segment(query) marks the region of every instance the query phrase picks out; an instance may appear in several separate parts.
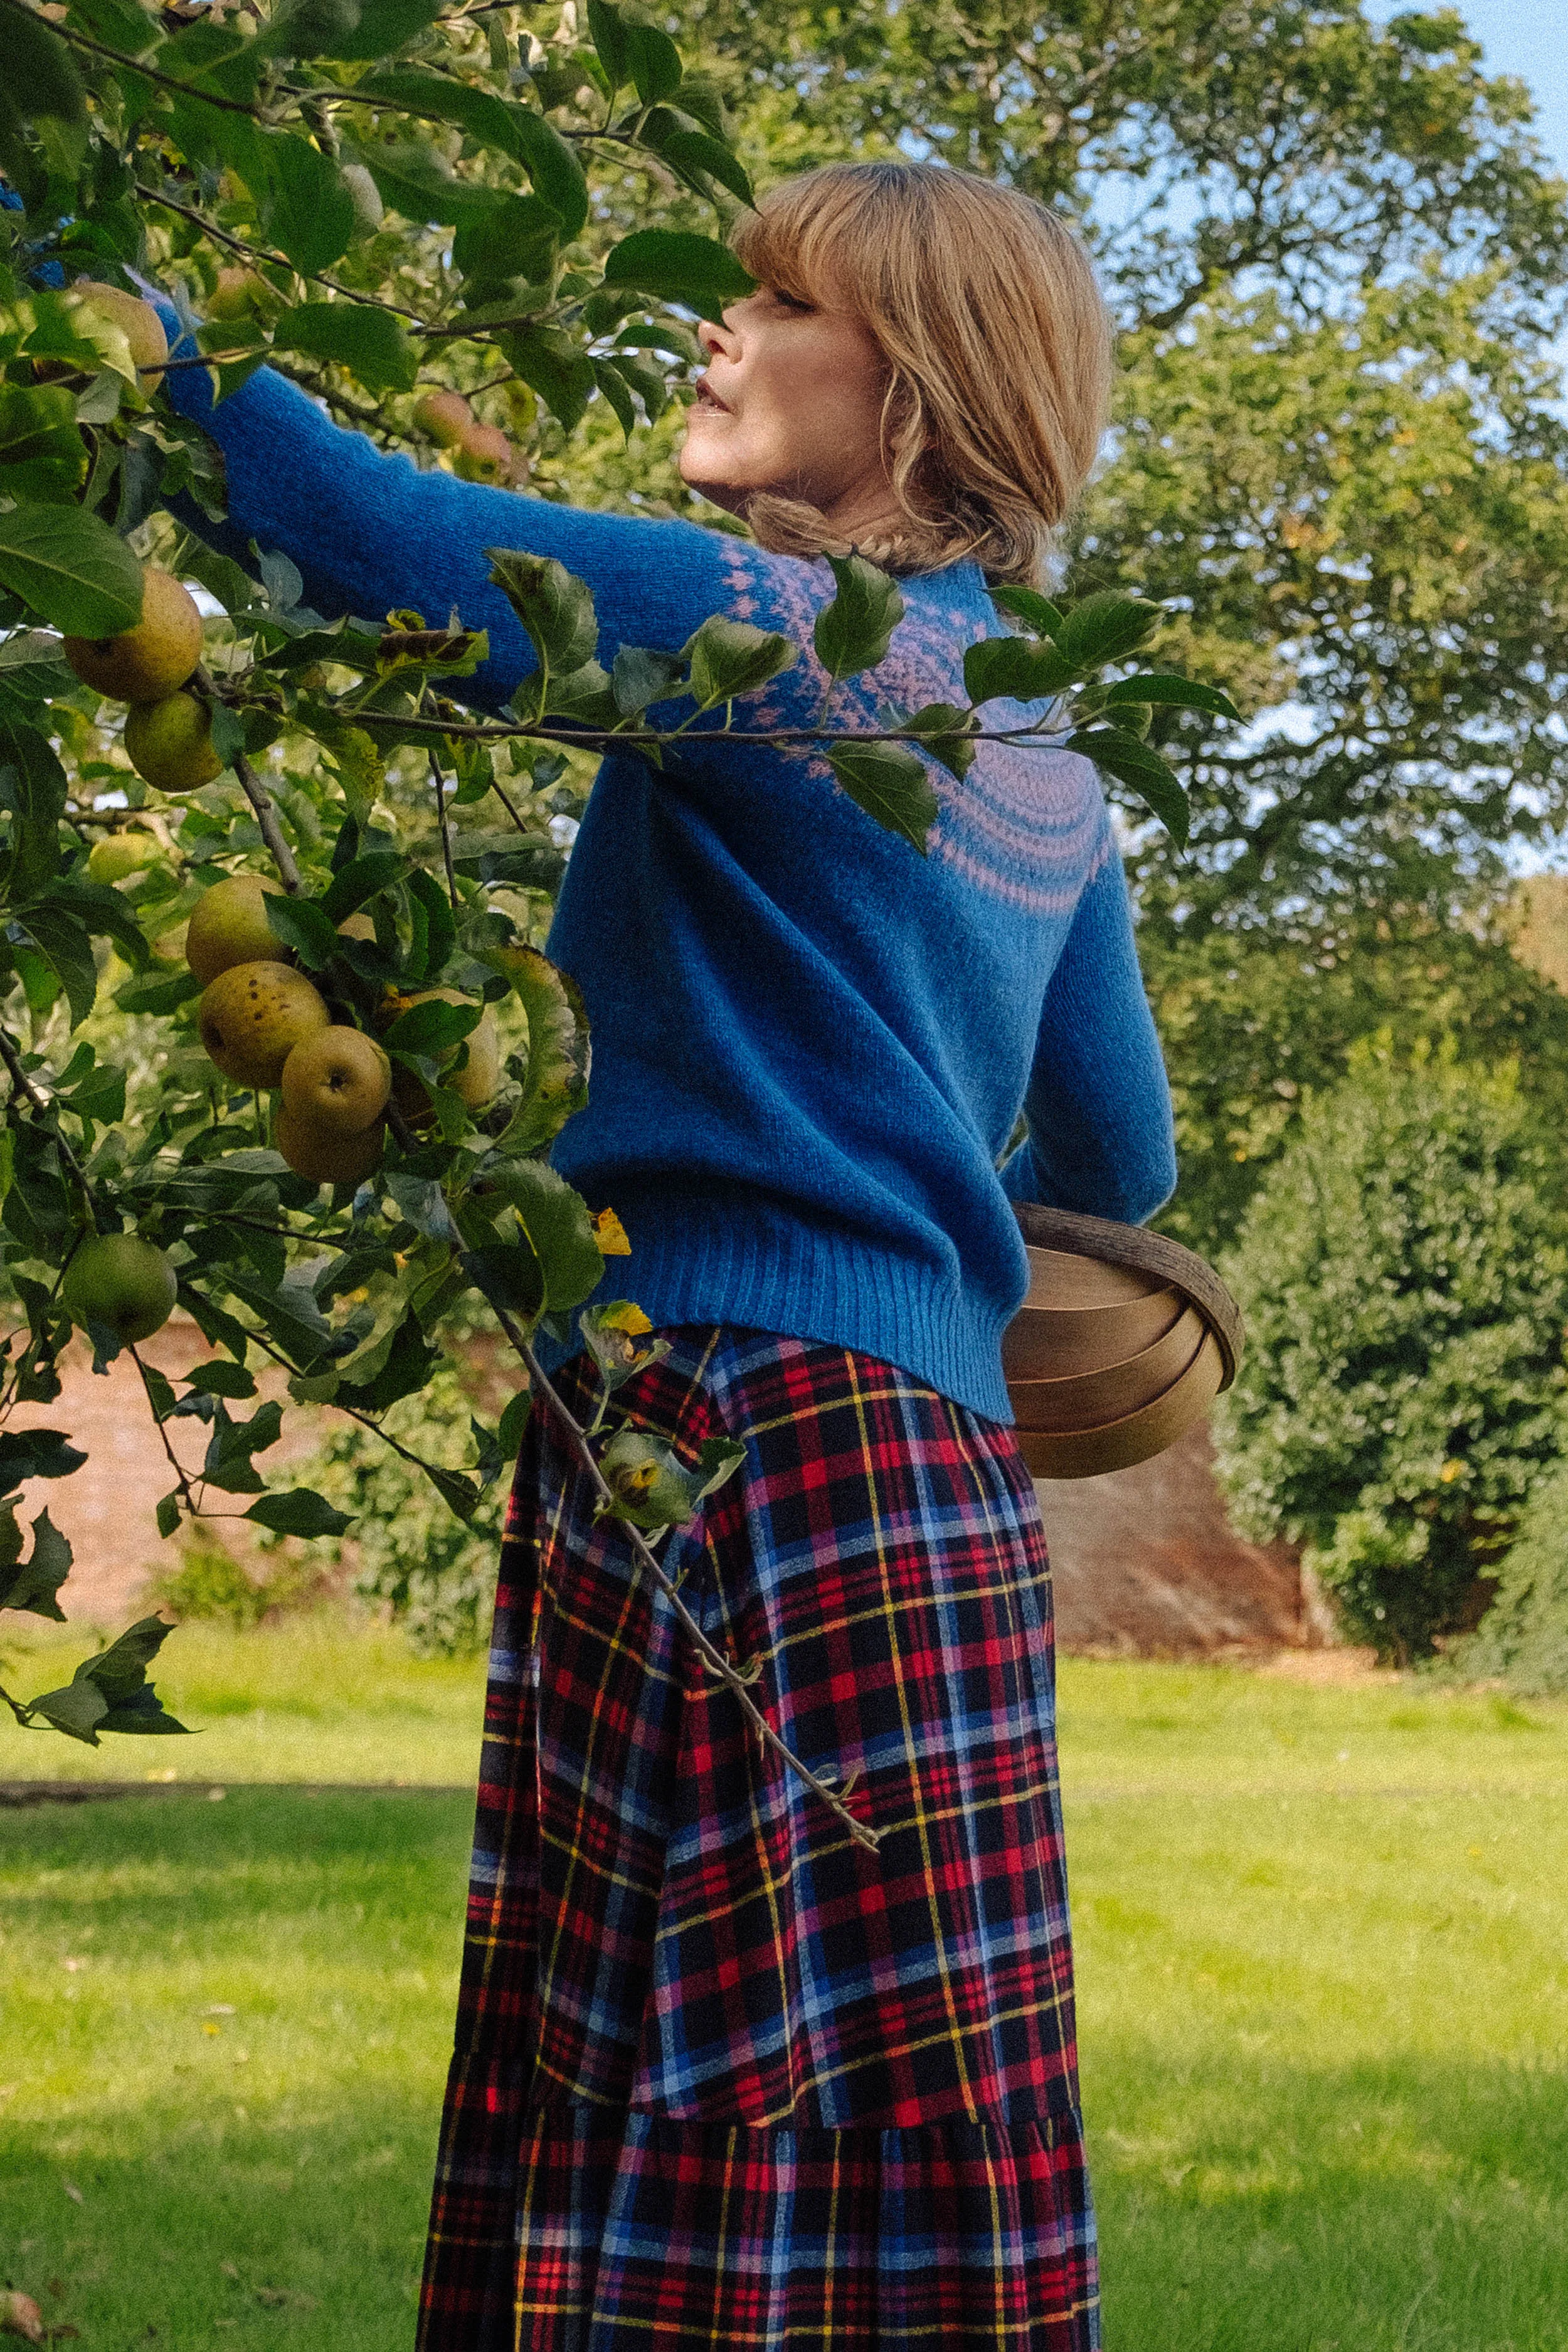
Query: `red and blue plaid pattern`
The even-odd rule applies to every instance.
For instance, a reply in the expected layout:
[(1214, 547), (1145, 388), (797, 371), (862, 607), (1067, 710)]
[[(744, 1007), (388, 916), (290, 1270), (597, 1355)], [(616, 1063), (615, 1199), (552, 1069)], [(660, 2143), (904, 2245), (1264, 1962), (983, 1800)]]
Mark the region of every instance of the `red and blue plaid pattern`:
[[(662, 1555), (707, 1634), (738, 1664), (763, 1657), (754, 1695), (784, 1741), (814, 1769), (858, 1775), (849, 1805), (883, 1835), (871, 1853), (749, 1730), (735, 1696), (708, 1672), (540, 1410), (521, 1457), (501, 1561), (460, 2002), (422, 2298), (422, 2352), (820, 2351), (1087, 2352), (1099, 2342), (1094, 2230), (1079, 2116), (1070, 1951), (1057, 1783), (1049, 1574), (1036, 1500), (1012, 1434), (885, 1365), (840, 1349), (731, 1328), (679, 1328), (670, 1356), (619, 1392), (619, 1414), (691, 1458), (712, 1434), (742, 1440), (748, 1460)], [(593, 1409), (581, 1361), (561, 1381), (580, 1419)]]

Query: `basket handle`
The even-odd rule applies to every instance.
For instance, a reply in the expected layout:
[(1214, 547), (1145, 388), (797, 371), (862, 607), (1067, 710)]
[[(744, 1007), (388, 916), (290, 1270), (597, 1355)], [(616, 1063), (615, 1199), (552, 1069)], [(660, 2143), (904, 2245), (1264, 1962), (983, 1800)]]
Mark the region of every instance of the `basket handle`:
[(1237, 1302), (1214, 1269), (1200, 1255), (1168, 1237), (1131, 1224), (1034, 1203), (1013, 1202), (1014, 1211), (1026, 1244), (1082, 1256), (1152, 1276), (1176, 1291), (1198, 1310), (1217, 1342), (1222, 1360), (1222, 1391), (1233, 1382), (1244, 1347), (1244, 1324)]

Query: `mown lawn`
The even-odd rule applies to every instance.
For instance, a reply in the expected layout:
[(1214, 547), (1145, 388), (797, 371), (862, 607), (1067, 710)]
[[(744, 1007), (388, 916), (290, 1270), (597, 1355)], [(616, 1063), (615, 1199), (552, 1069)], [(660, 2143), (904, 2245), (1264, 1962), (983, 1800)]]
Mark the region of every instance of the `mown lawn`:
[[(1069, 1663), (1063, 1672), (1062, 1738), (1081, 1983), (1084, 2074), (1103, 2226), (1108, 2352), (1568, 2352), (1568, 1710), (1517, 1707), (1491, 1694), (1445, 1698), (1410, 1684), (1311, 1689), (1230, 1671)], [(408, 2343), (457, 1965), (480, 1677), (473, 1667), (421, 1666), (395, 1643), (328, 1624), (243, 1637), (182, 1632), (163, 1678), (202, 1738), (88, 1752), (0, 1731), (0, 1780), (48, 1769), (139, 1780), (146, 1770), (224, 1785), (0, 1811), (0, 2269), (93, 2352), (264, 2347), (321, 2352), (393, 2352)], [(49, 1635), (24, 1660), (11, 1642), (6, 1680), (40, 1688)]]

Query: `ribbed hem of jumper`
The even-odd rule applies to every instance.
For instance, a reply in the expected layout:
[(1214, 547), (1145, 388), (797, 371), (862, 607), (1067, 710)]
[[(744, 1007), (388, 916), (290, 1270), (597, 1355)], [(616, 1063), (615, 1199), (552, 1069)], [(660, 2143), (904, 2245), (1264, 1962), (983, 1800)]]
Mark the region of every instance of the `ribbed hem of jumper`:
[(634, 1241), (633, 1255), (625, 1267), (626, 1288), (658, 1328), (685, 1323), (719, 1323), (842, 1346), (889, 1363), (990, 1421), (1011, 1426), (1014, 1417), (999, 1359), (1005, 1318), (972, 1301), (934, 1269), (842, 1234), (801, 1224), (721, 1195), (640, 1195), (622, 1184), (615, 1187), (616, 1205)]

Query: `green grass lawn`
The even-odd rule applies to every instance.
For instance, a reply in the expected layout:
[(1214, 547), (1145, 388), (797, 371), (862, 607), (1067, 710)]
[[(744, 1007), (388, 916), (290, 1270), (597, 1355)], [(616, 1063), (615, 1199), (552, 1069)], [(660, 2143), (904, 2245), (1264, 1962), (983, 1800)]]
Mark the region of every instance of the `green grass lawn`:
[[(1108, 2352), (1568, 2352), (1568, 1712), (1398, 1685), (1310, 1689), (1227, 1670), (1068, 1663), (1062, 1675), (1062, 1740), (1081, 1991), (1084, 2081), (1102, 2215)], [(149, 1770), (226, 1786), (221, 1803), (195, 1789), (0, 1811), (0, 2270), (96, 2352), (287, 2346), (289, 2352), (394, 2352), (408, 2344), (456, 1974), (480, 1683), (477, 1668), (419, 1664), (395, 1643), (324, 1622), (268, 1634), (180, 1633), (163, 1679), (201, 1738), (85, 1750), (0, 1730), (0, 1780), (47, 1770), (138, 1780)], [(67, 1650), (49, 1633), (24, 1658), (10, 1640), (5, 1680), (31, 1692)]]

